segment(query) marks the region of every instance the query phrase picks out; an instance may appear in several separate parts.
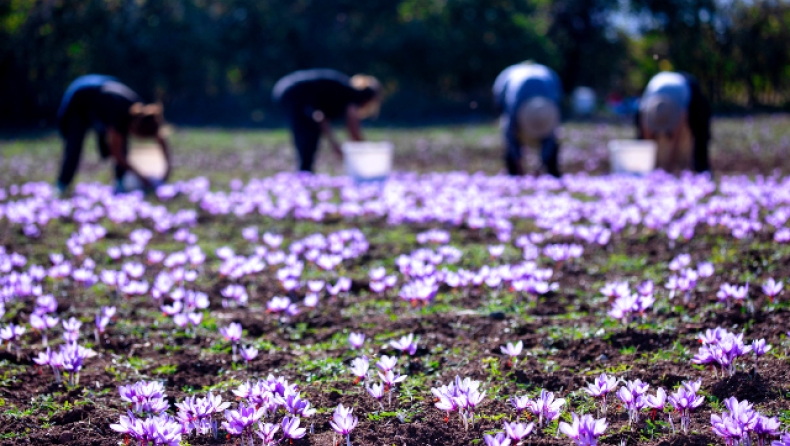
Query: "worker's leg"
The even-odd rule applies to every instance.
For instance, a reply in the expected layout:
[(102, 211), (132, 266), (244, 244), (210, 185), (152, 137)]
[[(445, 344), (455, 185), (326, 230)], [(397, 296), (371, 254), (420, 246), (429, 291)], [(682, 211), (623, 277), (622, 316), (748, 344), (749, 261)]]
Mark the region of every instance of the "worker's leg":
[(297, 153), (298, 171), (312, 172), (315, 158), (321, 133), (320, 126), (313, 121), (302, 117), (295, 117), (291, 119), (291, 127), (294, 143)]
[(521, 145), (517, 133), (516, 127), (507, 114), (503, 114), (500, 119), (500, 129), (503, 134), (503, 139), (505, 148), (504, 153), (504, 157), (505, 165), (509, 175), (514, 176), (523, 175), (524, 171), (521, 162)]
[(97, 130), (97, 146), (99, 153), (101, 159), (103, 160), (107, 159), (110, 155), (110, 151), (108, 142), (106, 132)]
[[(710, 171), (709, 156), (709, 145), (710, 137), (709, 132), (699, 131), (697, 133), (693, 133), (694, 142), (693, 155), (693, 167), (696, 172), (703, 172)], [(694, 132), (693, 127), (691, 132)]]
[(543, 164), (549, 174), (555, 177), (560, 177), (560, 172), (558, 166), (559, 143), (554, 135), (551, 136), (546, 138), (541, 141), (541, 156)]
[(60, 173), (57, 182), (61, 192), (65, 191), (74, 179), (80, 160), (84, 138), (88, 128), (87, 123), (78, 116), (66, 114), (59, 124), (61, 135), (64, 141), (64, 150)]
[(710, 106), (704, 98), (701, 98), (696, 101), (692, 100), (689, 109), (689, 125), (693, 139), (693, 169), (697, 172), (705, 172), (710, 170), (709, 157), (709, 144), (711, 137), (710, 123), (711, 121), (711, 113)]

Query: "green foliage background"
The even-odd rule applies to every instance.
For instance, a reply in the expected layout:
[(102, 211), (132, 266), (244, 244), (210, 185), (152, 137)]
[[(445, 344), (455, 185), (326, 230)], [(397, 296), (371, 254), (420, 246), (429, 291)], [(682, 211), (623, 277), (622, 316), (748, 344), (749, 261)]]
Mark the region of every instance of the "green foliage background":
[[(489, 88), (497, 73), (509, 64), (531, 59), (557, 68), (567, 92), (577, 85), (590, 85), (602, 95), (612, 91), (637, 95), (647, 79), (661, 69), (682, 69), (697, 75), (719, 108), (786, 107), (790, 99), (790, 2), (783, 0), (762, 1), (720, 0), (430, 0), (266, 0), (2, 0), (0, 10), (0, 121), (9, 125), (50, 123), (66, 85), (78, 75), (92, 72), (116, 75), (150, 100), (163, 100), (170, 120), (192, 124), (274, 124), (279, 118), (268, 97), (275, 80), (293, 70), (314, 67), (332, 67), (348, 73), (367, 72), (383, 79), (389, 98), (383, 119), (420, 122), (432, 119), (491, 113)], [(639, 31), (625, 34), (613, 25), (616, 14), (627, 9)]]

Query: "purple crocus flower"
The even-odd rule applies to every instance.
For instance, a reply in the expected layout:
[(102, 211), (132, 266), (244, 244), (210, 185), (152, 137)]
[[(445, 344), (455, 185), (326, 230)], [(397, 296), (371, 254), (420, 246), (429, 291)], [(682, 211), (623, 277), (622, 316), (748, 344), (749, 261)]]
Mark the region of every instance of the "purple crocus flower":
[(378, 372), (379, 377), (381, 381), (385, 384), (388, 391), (388, 406), (391, 407), (392, 393), (396, 385), (407, 379), (407, 375), (401, 375), (392, 371), (393, 370), (389, 370), (385, 372)]
[(362, 380), (366, 378), (369, 368), (369, 362), (367, 357), (363, 356), (364, 357), (355, 358), (351, 363), (351, 370), (352, 374), (356, 377), (355, 384)]
[(252, 442), (252, 426), (266, 413), (264, 408), (256, 408), (253, 406), (246, 406), (240, 402), (237, 410), (226, 410), (224, 411), (226, 421), (222, 422), (222, 426), (229, 434), (234, 435), (241, 436), (242, 443), (245, 444), (248, 438)]
[(710, 262), (703, 262), (697, 265), (697, 272), (700, 277), (705, 278), (710, 277), (714, 274), (715, 270), (713, 264)]
[(645, 406), (649, 407), (655, 411), (663, 411), (667, 400), (667, 394), (664, 389), (659, 387), (656, 391), (656, 395), (645, 395)]
[(765, 339), (760, 339), (758, 340), (754, 340), (752, 344), (752, 350), (755, 356), (759, 357), (765, 355), (769, 351), (770, 351), (772, 347), (766, 343)]
[(279, 443), (274, 440), (275, 433), (281, 428), (276, 424), (259, 422), (258, 426), (259, 428), (255, 433), (263, 440), (263, 446), (273, 446)]
[(517, 361), (517, 357), (521, 354), (523, 347), (523, 342), (519, 340), (516, 344), (509, 342), (504, 346), (500, 347), (501, 352), (509, 357), (508, 364), (515, 366), (515, 362)]
[(357, 349), (361, 348), (364, 343), (365, 339), (365, 334), (353, 332), (349, 334), (348, 341), (353, 349)]
[(603, 373), (597, 377), (594, 382), (588, 385), (584, 390), (588, 394), (593, 397), (601, 400), (601, 413), (605, 415), (607, 411), (607, 398), (608, 394), (615, 390), (617, 385), (617, 378), (608, 376), (604, 373)]
[(699, 337), (703, 345), (691, 361), (696, 364), (717, 364), (723, 371), (727, 371), (732, 376), (735, 372), (735, 364), (738, 357), (746, 355), (752, 351), (752, 347), (744, 344), (743, 339), (743, 334), (737, 335), (720, 328), (711, 332), (709, 331)]
[(380, 370), (385, 372), (392, 370), (395, 366), (397, 362), (397, 357), (392, 356), (392, 357), (386, 355), (382, 355), (376, 365)]
[(230, 323), (229, 326), (220, 329), (220, 332), (226, 340), (230, 341), (232, 345), (232, 359), (234, 363), (236, 361), (237, 345), (241, 338), (242, 334), (242, 328), (241, 324), (237, 323)]
[(608, 425), (605, 418), (595, 419), (590, 414), (586, 414), (581, 417), (572, 412), (572, 423), (560, 422), (559, 429), (562, 433), (574, 441), (577, 446), (597, 446), (597, 440), (605, 431)]
[(777, 296), (782, 292), (783, 286), (782, 281), (776, 281), (772, 278), (769, 278), (762, 286), (762, 291), (768, 296), (771, 303), (773, 303), (776, 296)]
[(779, 420), (775, 417), (769, 417), (759, 414), (755, 425), (753, 431), (758, 438), (758, 446), (766, 446), (770, 438), (778, 436), (780, 433), (780, 425)]
[(32, 328), (40, 332), (42, 337), (42, 343), (46, 348), (48, 345), (48, 341), (47, 332), (48, 330), (57, 326), (59, 319), (55, 317), (45, 314), (39, 315), (34, 313), (30, 315), (29, 321)]
[(241, 324), (233, 322), (226, 327), (220, 329), (220, 333), (225, 337), (225, 339), (234, 343), (238, 342), (241, 338), (242, 334), (242, 328)]
[(306, 433), (306, 429), (299, 427), (300, 423), (300, 419), (297, 417), (285, 417), (282, 421), (281, 425), (284, 438), (289, 440), (293, 440), (300, 439), (304, 437)]
[(393, 340), (389, 342), (389, 345), (399, 351), (408, 353), (410, 355), (414, 355), (417, 349), (417, 345), (414, 341), (414, 334), (409, 334), (402, 337), (398, 340)]
[(401, 375), (392, 371), (393, 370), (389, 370), (385, 372), (378, 372), (379, 377), (383, 383), (387, 385), (390, 389), (407, 378), (407, 375)]
[(69, 344), (62, 345), (59, 354), (62, 363), (62, 367), (68, 374), (68, 383), (72, 386), (78, 384), (79, 380), (79, 375), (84, 359), (88, 356), (88, 351), (83, 347), (79, 346), (75, 343), (67, 343)]
[(277, 400), (289, 414), (306, 418), (314, 415), (316, 411), (307, 400), (300, 398), (298, 394), (294, 393), (290, 393), (283, 398), (278, 397)]
[(278, 314), (279, 313), (283, 313), (287, 314), (291, 316), (298, 314), (298, 309), (295, 304), (291, 303), (291, 301), (288, 297), (284, 297), (274, 296), (267, 304), (267, 312)]
[(384, 384), (379, 383), (375, 383), (370, 386), (366, 387), (368, 394), (379, 402), (382, 411), (384, 409), (382, 404), (382, 400), (385, 392), (385, 388)]
[(621, 387), (616, 394), (625, 407), (629, 414), (629, 422), (632, 424), (638, 422), (639, 418), (639, 413), (646, 405), (644, 396), (649, 386), (638, 379), (636, 380), (626, 382), (626, 386)]
[(9, 325), (0, 329), (0, 340), (5, 341), (9, 343), (9, 345), (13, 345), (16, 351), (17, 361), (20, 357), (19, 339), (26, 331), (25, 327), (20, 326), (10, 323)]
[(239, 351), (243, 359), (248, 363), (254, 359), (258, 356), (258, 349), (252, 346), (247, 346), (249, 347), (243, 348)]
[(529, 408), (533, 414), (539, 417), (538, 425), (542, 427), (546, 424), (559, 418), (562, 411), (562, 407), (566, 401), (564, 398), (555, 398), (554, 393), (542, 389), (538, 397), (530, 402), (530, 406)]
[(76, 342), (79, 336), (79, 330), (82, 325), (80, 321), (73, 317), (70, 318), (70, 319), (62, 321), (62, 325), (64, 330), (63, 338), (68, 342), (72, 343)]
[(509, 423), (505, 420), (503, 427), (506, 434), (515, 444), (517, 444), (526, 437), (530, 435), (534, 428), (534, 423), (528, 423), (530, 424), (515, 422)]
[(358, 424), (358, 418), (352, 415), (352, 408), (346, 408), (341, 404), (339, 404), (333, 413), (333, 417), (330, 421), (330, 425), (334, 431), (341, 435), (346, 436), (347, 442), (347, 446), (351, 446), (350, 438), (350, 434)]
[(503, 433), (499, 433), (494, 435), (484, 434), (483, 438), (485, 442), (486, 446), (511, 446), (511, 440)]
[(508, 400), (515, 409), (517, 413), (517, 418), (523, 412), (531, 407), (531, 401), (527, 395), (519, 397), (513, 396)]
[[(790, 446), (790, 434), (785, 433), (781, 436), (780, 440), (776, 441), (772, 441), (771, 446)], [(790, 239), (790, 237), (787, 238)]]

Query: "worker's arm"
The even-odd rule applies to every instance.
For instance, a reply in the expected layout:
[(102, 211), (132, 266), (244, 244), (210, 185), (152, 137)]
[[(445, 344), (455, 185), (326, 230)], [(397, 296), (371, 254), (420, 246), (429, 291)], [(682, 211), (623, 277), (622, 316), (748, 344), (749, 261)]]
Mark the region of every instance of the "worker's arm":
[(156, 139), (165, 157), (167, 164), (167, 169), (163, 180), (167, 181), (171, 173), (172, 169), (172, 159), (169, 151), (169, 147), (164, 137), (157, 135)]
[(111, 155), (114, 159), (117, 165), (130, 171), (134, 174), (139, 177), (145, 188), (152, 190), (153, 186), (149, 180), (138, 172), (133, 166), (128, 163), (124, 154), (123, 148), (126, 142), (126, 137), (114, 129), (110, 127), (107, 131), (107, 137)]
[(328, 140), (333, 151), (342, 159), (342, 151), (339, 143), (336, 138), (331, 126), (330, 122), (326, 119), (325, 115), (319, 110), (315, 110), (312, 115), (313, 119), (320, 125), (321, 132)]
[(357, 113), (358, 107), (354, 105), (350, 105), (347, 109), (346, 114), (346, 126), (352, 141), (363, 141), (364, 139), (361, 130), (361, 125), (360, 120)]
[(687, 160), (682, 160), (681, 158), (682, 150), (680, 146), (683, 133), (682, 128), (682, 123), (679, 123), (669, 134), (669, 144), (671, 168), (673, 170), (680, 168), (681, 170), (687, 164)]
[(641, 139), (646, 140), (656, 140), (658, 136), (653, 133), (655, 132), (650, 131), (644, 123), (645, 122), (641, 122), (640, 124), (641, 134)]

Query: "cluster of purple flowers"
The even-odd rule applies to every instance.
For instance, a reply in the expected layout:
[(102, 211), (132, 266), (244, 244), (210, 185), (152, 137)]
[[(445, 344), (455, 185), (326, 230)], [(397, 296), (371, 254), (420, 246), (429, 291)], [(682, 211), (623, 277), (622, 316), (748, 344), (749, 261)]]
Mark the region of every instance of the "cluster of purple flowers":
[(407, 280), (399, 292), (399, 298), (411, 302), (413, 306), (429, 304), (434, 299), (441, 285), (445, 285), (452, 290), (477, 288), (484, 285), (492, 290), (508, 290), (518, 293), (526, 293), (532, 296), (542, 295), (558, 289), (558, 284), (548, 282), (554, 273), (552, 269), (538, 267), (534, 261), (525, 261), (521, 263), (492, 266), (485, 265), (476, 271), (461, 268), (454, 272), (447, 268), (447, 264), (453, 264), (460, 259), (461, 251), (449, 246), (440, 246), (435, 250), (419, 249), (407, 256), (402, 254), (396, 261), (400, 272)]
[(689, 303), (692, 297), (693, 292), (697, 285), (698, 279), (710, 277), (714, 274), (715, 270), (713, 264), (709, 262), (702, 262), (698, 264), (696, 269), (690, 268), (691, 258), (690, 254), (680, 254), (670, 262), (669, 266), (670, 270), (676, 273), (670, 276), (664, 287), (670, 291), (670, 299), (674, 298), (676, 293), (682, 294), (684, 303)]
[(703, 344), (692, 360), (694, 364), (706, 364), (717, 365), (722, 371), (722, 373), (726, 371), (731, 377), (736, 372), (736, 361), (739, 357), (744, 356), (751, 352), (758, 356), (765, 354), (771, 347), (766, 344), (764, 340), (757, 340), (750, 346), (745, 344), (743, 340), (743, 334), (734, 334), (722, 328), (719, 327), (707, 330), (699, 335), (698, 339)]
[(646, 395), (649, 385), (638, 379), (627, 382), (617, 392), (617, 396), (627, 411), (629, 416), (629, 423), (633, 425), (639, 421), (640, 412), (647, 406)]
[(762, 290), (769, 299), (772, 304), (778, 295), (782, 293), (783, 287), (783, 281), (777, 281), (773, 278), (768, 278), (762, 286)]
[(122, 400), (131, 404), (131, 410), (137, 414), (158, 414), (164, 412), (169, 409), (170, 405), (166, 398), (163, 383), (155, 381), (140, 381), (133, 384), (119, 387), (118, 391)]
[[(378, 401), (379, 405), (383, 408), (382, 400), (385, 394), (388, 393), (388, 405), (391, 406), (392, 402), (392, 392), (396, 386), (407, 379), (408, 375), (402, 375), (394, 370), (397, 364), (397, 358), (393, 356), (382, 355), (376, 363), (378, 370), (379, 383), (366, 384), (366, 389), (369, 395)], [(351, 371), (355, 378), (355, 384), (368, 379), (368, 372), (370, 368), (370, 363), (366, 355), (353, 360), (351, 364)]]
[(717, 299), (721, 302), (726, 304), (728, 308), (730, 307), (732, 302), (734, 302), (739, 305), (743, 305), (748, 298), (749, 285), (747, 284), (743, 286), (732, 285), (728, 283), (723, 283), (716, 295)]
[(616, 389), (617, 383), (617, 378), (609, 376), (603, 373), (597, 377), (594, 382), (589, 385), (583, 390), (588, 394), (594, 398), (599, 399), (601, 403), (601, 413), (606, 416), (607, 410), (607, 396)]
[[(615, 319), (619, 319), (626, 324), (630, 323), (635, 316), (644, 316), (645, 312), (654, 305), (653, 289), (652, 282), (647, 282), (638, 287), (637, 293), (631, 293), (627, 284), (608, 284), (608, 287), (613, 287), (611, 296), (614, 297), (611, 308), (608, 314)], [(610, 291), (605, 286), (604, 291)]]
[(134, 439), (139, 446), (146, 446), (151, 445), (160, 446), (180, 446), (182, 439), (182, 425), (170, 416), (162, 414), (153, 417), (143, 418), (137, 418), (131, 411), (126, 415), (121, 415), (119, 423), (110, 425), (111, 429), (117, 432), (122, 433)]
[(230, 406), (230, 402), (223, 402), (221, 396), (208, 393), (206, 397), (201, 398), (193, 396), (186, 397), (182, 402), (174, 404), (178, 410), (176, 419), (182, 424), (182, 428), (183, 433), (188, 435), (195, 431), (202, 435), (212, 432), (216, 435), (217, 429), (217, 421), (213, 418), (214, 414), (222, 413)]
[[(693, 382), (683, 382), (676, 392), (669, 396), (669, 401), (675, 411), (679, 413), (681, 422), (681, 427), (686, 434), (690, 426), (691, 416), (691, 412), (701, 406), (704, 402), (704, 397), (698, 394), (702, 383), (701, 379)], [(672, 425), (671, 415), (669, 420)], [(658, 407), (653, 406), (654, 408), (659, 409)], [(662, 391), (663, 389), (658, 389)]]
[[(283, 378), (269, 375), (266, 380), (261, 380), (253, 384), (249, 382), (242, 384), (233, 391), (234, 395), (247, 402), (239, 403), (238, 410), (225, 410), (226, 421), (221, 424), (231, 435), (236, 435), (241, 437), (242, 444), (253, 444), (253, 433), (262, 439), (264, 445), (273, 445), (277, 443), (274, 439), (275, 434), (280, 428), (284, 439), (295, 440), (304, 437), (307, 429), (300, 427), (300, 417), (311, 417), (316, 411), (307, 400), (300, 397), (296, 384), (291, 384)], [(286, 414), (278, 427), (276, 424), (259, 422), (260, 420), (275, 416), (279, 413)], [(256, 421), (258, 429), (254, 430)]]
[(57, 383), (61, 382), (61, 371), (65, 371), (67, 376), (67, 383), (71, 386), (79, 384), (79, 374), (85, 359), (96, 354), (90, 350), (78, 345), (74, 343), (61, 344), (58, 351), (54, 351), (49, 348), (44, 352), (40, 352), (33, 360), (36, 364), (43, 366), (49, 366), (53, 371)]
[(234, 305), (243, 307), (247, 305), (249, 298), (248, 294), (244, 286), (235, 284), (231, 284), (221, 290), (221, 294), (224, 298), (222, 304), (225, 309)]
[(483, 438), (487, 446), (504, 446), (517, 445), (531, 434), (534, 429), (534, 423), (509, 422), (505, 421), (503, 424), (503, 428), (504, 432), (492, 435), (490, 434), (485, 434)]
[(403, 353), (407, 353), (408, 355), (412, 356), (417, 352), (418, 346), (414, 334), (410, 333), (410, 334), (403, 336), (399, 339), (390, 341), (389, 346)]
[(480, 391), (480, 381), (474, 380), (467, 378), (462, 379), (457, 375), (455, 381), (447, 385), (443, 385), (437, 388), (431, 388), (431, 392), (439, 400), (435, 403), (435, 407), (447, 413), (448, 417), (451, 412), (457, 411), (464, 425), (466, 430), (470, 424), (474, 425), (475, 408), (480, 405), (485, 397), (485, 393)]
[(385, 267), (377, 267), (379, 268), (374, 268), (369, 271), (370, 284), (369, 286), (371, 291), (375, 293), (382, 293), (389, 289), (394, 288), (397, 283), (397, 275), (387, 275)]
[[(748, 446), (752, 444), (751, 437), (756, 437), (758, 446), (766, 446), (770, 439), (780, 434), (780, 425), (777, 417), (767, 417), (754, 410), (753, 405), (746, 400), (738, 401), (734, 396), (723, 401), (726, 409), (721, 415), (711, 414), (711, 426), (714, 433), (718, 436), (723, 438), (727, 446)], [(773, 442), (774, 446), (783, 446), (787, 439), (785, 434), (782, 441)]]
[(571, 413), (572, 421), (570, 424), (563, 422), (559, 422), (559, 430), (570, 439), (578, 446), (597, 446), (599, 437), (603, 435), (608, 425), (605, 418), (597, 419), (588, 414), (583, 415), (580, 417), (575, 413)]

